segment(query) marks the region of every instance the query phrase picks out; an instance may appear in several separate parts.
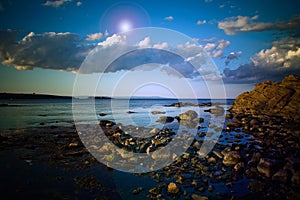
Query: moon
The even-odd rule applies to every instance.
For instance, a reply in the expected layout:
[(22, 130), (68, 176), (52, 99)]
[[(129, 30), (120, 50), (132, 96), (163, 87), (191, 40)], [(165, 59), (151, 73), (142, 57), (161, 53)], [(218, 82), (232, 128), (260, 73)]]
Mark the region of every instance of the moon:
[(119, 26), (119, 30), (122, 32), (126, 32), (132, 29), (132, 25), (130, 21), (126, 20), (124, 20), (120, 22)]

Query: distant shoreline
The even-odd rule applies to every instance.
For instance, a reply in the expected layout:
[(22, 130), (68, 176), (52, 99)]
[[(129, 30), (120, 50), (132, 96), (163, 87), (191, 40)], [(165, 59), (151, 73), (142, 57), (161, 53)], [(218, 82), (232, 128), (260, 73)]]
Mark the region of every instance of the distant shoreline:
[[(8, 99), (12, 100), (17, 99), (71, 99), (74, 97), (70, 96), (62, 96), (58, 95), (42, 94), (34, 94), (36, 93), (31, 94), (15, 93), (0, 93), (0, 99)], [(93, 98), (100, 99), (111, 99), (111, 97), (101, 96), (97, 97), (95, 97)], [(89, 98), (91, 98), (90, 96)]]
[[(0, 93), (0, 100), (3, 99), (7, 100), (24, 99), (71, 99), (74, 97), (70, 96), (51, 95), (49, 94), (42, 94), (30, 93), (32, 94), (24, 93)], [(178, 100), (192, 100), (195, 98), (172, 98), (155, 96), (151, 97), (147, 96), (143, 97), (144, 96), (125, 97), (118, 97), (98, 96), (95, 97), (93, 96), (87, 97), (83, 96), (82, 95), (82, 99), (90, 98), (101, 99), (124, 99), (145, 100), (164, 99), (173, 100), (171, 99)], [(208, 100), (234, 100), (234, 98), (220, 99), (219, 99), (199, 98), (197, 99)], [(81, 97), (77, 97), (80, 98), (81, 98)]]

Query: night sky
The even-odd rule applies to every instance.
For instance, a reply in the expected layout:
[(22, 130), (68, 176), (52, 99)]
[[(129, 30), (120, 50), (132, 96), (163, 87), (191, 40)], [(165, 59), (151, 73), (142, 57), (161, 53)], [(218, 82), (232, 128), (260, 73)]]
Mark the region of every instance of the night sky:
[[(270, 1), (264, 0), (242, 1), (201, 0), (135, 0), (131, 1), (95, 0), (83, 0), (79, 1), (69, 0), (40, 1), (0, 0), (0, 92), (33, 93), (38, 93), (64, 95), (72, 95), (74, 81), (82, 63), (91, 50), (97, 47), (104, 51), (108, 51), (113, 42), (113, 48), (121, 48), (125, 41), (118, 37), (123, 32), (130, 31), (136, 28), (151, 27), (157, 27), (169, 29), (179, 32), (191, 38), (203, 49), (209, 54), (220, 72), (218, 78), (224, 81), (227, 97), (235, 97), (242, 92), (252, 89), (256, 83), (266, 80), (278, 81), (288, 74), (300, 75), (300, 1), (292, 0), (282, 0)], [(101, 84), (111, 85), (126, 73), (131, 73), (130, 78), (142, 79), (150, 74), (175, 83), (177, 78), (169, 74), (163, 74), (158, 70), (141, 70), (128, 72), (120, 66), (120, 70), (112, 70), (103, 76), (104, 80)], [(143, 96), (170, 96), (166, 90), (156, 86), (148, 86), (135, 94)], [(159, 48), (168, 50), (169, 44), (164, 41), (159, 41)], [(192, 85), (199, 80), (199, 76), (186, 78)], [(145, 37), (139, 44), (146, 44), (153, 39)], [(108, 89), (98, 95), (110, 95), (108, 91), (110, 87), (104, 87)], [(123, 82), (123, 88), (130, 87), (131, 82)], [(195, 87), (201, 91), (201, 84)], [(167, 61), (161, 65), (169, 65)], [(123, 96), (122, 92), (115, 95)]]

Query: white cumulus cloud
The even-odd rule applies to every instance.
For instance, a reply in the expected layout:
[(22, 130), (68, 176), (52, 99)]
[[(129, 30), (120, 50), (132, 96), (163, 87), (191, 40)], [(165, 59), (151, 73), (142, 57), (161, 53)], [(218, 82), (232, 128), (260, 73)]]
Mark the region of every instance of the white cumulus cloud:
[(300, 75), (300, 39), (298, 38), (287, 37), (277, 41), (273, 42), (272, 48), (262, 50), (251, 57), (251, 62), (240, 66), (236, 69), (232, 69), (226, 68), (224, 71), (224, 76), (225, 80), (232, 82), (242, 82), (253, 81), (251, 82), (266, 80), (278, 80), (282, 79), (285, 75), (293, 74)]
[(99, 32), (100, 33), (95, 33), (87, 35), (86, 41), (87, 39), (87, 41), (91, 41), (100, 40), (103, 36), (103, 34)]
[(174, 17), (172, 16), (168, 16), (164, 18), (164, 20), (171, 21), (175, 20), (174, 19)]
[(207, 21), (205, 20), (198, 20), (197, 23), (197, 25), (201, 25), (206, 24)]

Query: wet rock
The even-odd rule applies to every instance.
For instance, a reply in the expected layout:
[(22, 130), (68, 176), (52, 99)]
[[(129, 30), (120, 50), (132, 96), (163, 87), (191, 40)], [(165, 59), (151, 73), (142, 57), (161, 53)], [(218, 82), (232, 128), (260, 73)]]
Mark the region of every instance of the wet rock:
[(284, 183), (286, 183), (288, 176), (288, 174), (286, 170), (281, 169), (272, 176), (272, 180), (276, 181), (280, 181)]
[(98, 122), (98, 126), (99, 125), (103, 127), (111, 127), (115, 125), (117, 125), (113, 122), (108, 120), (101, 120)]
[(206, 112), (210, 112), (210, 113), (218, 116), (223, 115), (225, 111), (224, 108), (218, 105), (214, 106), (216, 107), (209, 109), (203, 111)]
[(203, 137), (207, 135), (206, 134), (205, 132), (199, 132), (198, 135), (199, 137)]
[(130, 114), (137, 113), (133, 111), (132, 111), (128, 111), (125, 113)]
[(151, 111), (151, 114), (155, 115), (160, 114), (165, 114), (167, 112), (163, 111)]
[(184, 177), (181, 175), (176, 175), (174, 178), (176, 183), (182, 184), (184, 180)]
[(249, 181), (248, 188), (248, 189), (252, 191), (253, 192), (260, 192), (264, 191), (265, 186), (264, 185), (262, 182), (258, 181), (251, 181), (250, 183)]
[(196, 148), (199, 149), (201, 148), (201, 143), (199, 141), (195, 141), (196, 142), (192, 145)]
[(235, 134), (234, 137), (239, 139), (243, 138), (243, 135), (241, 134)]
[(174, 118), (169, 116), (160, 116), (157, 120), (157, 122), (159, 122), (163, 124), (168, 123), (170, 123), (174, 121)]
[(187, 120), (181, 120), (178, 122), (182, 125), (186, 126), (188, 128), (192, 128), (190, 129), (195, 128), (197, 127), (197, 122), (195, 122), (192, 120), (193, 121)]
[(213, 129), (217, 132), (223, 131), (222, 130), (223, 128), (221, 126), (217, 126)]
[(99, 116), (106, 116), (108, 114), (104, 113), (99, 113)]
[(223, 164), (226, 166), (232, 166), (236, 164), (240, 161), (241, 157), (237, 151), (228, 151), (230, 152), (225, 152), (224, 155)]
[(179, 120), (183, 120), (192, 121), (196, 118), (198, 117), (198, 116), (197, 112), (196, 112), (192, 110), (189, 110), (181, 114), (179, 114)]
[(257, 165), (261, 157), (261, 154), (259, 152), (255, 152), (257, 153), (254, 153), (251, 159), (248, 163), (248, 165), (253, 166)]
[(232, 182), (228, 182), (227, 184), (226, 182), (226, 186), (230, 188), (234, 187), (233, 186), (233, 183)]
[(229, 113), (225, 115), (225, 118), (228, 119), (232, 119), (233, 118), (233, 114)]
[(139, 187), (135, 189), (132, 191), (132, 194), (136, 195), (140, 193), (141, 192), (143, 188), (141, 187)]
[(292, 176), (291, 181), (291, 182), (296, 185), (299, 185), (300, 183), (300, 171), (295, 172)]
[(150, 194), (157, 195), (160, 193), (161, 189), (160, 187), (152, 187), (154, 188), (150, 188), (148, 191)]
[(201, 118), (196, 118), (192, 120), (194, 124), (195, 123), (203, 123), (204, 122), (204, 118), (199, 117)]
[(244, 169), (244, 167), (245, 167), (243, 162), (241, 162), (237, 163), (234, 167), (234, 170), (237, 171), (242, 171), (240, 170)]
[(217, 151), (214, 150), (211, 152), (219, 158), (222, 159), (223, 157), (221, 153)]
[(183, 106), (182, 102), (177, 102), (179, 103), (174, 103), (169, 106), (179, 107), (182, 107)]
[(209, 185), (208, 187), (208, 191), (211, 192), (215, 189), (214, 188), (213, 185)]
[(214, 157), (210, 157), (207, 161), (209, 163), (216, 163), (216, 159)]
[(205, 196), (203, 196), (196, 194), (192, 194), (192, 196), (191, 196), (193, 200), (208, 200), (209, 198)]
[(261, 158), (258, 165), (257, 164), (257, 168), (258, 172), (268, 177), (272, 177), (271, 176), (273, 172), (274, 165), (274, 161), (270, 159), (266, 158)]
[(96, 178), (93, 176), (85, 176), (81, 177), (76, 177), (74, 178), (74, 182), (81, 187), (87, 189), (97, 189), (102, 187), (102, 184), (98, 182)]
[(178, 194), (180, 190), (179, 188), (175, 183), (171, 182), (171, 184), (170, 182), (167, 188), (167, 192), (171, 194)]
[(259, 125), (260, 122), (256, 119), (251, 119), (249, 123), (251, 126)]
[(159, 132), (159, 129), (158, 128), (154, 128), (150, 130), (149, 133), (151, 134), (155, 134)]
[(78, 142), (74, 142), (72, 143), (71, 143), (67, 146), (72, 147), (78, 147), (79, 146)]

